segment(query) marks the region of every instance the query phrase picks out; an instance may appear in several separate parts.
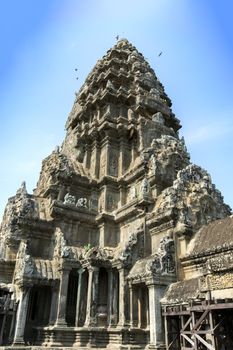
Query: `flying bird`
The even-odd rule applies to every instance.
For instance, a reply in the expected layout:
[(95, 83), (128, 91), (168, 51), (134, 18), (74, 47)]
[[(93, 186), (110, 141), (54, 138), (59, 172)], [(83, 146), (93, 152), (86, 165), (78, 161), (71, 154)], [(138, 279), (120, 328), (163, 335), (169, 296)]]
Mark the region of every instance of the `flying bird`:
[(78, 77), (76, 77), (76, 80), (78, 80)]
[(119, 39), (119, 35), (117, 35), (116, 38), (117, 42)]
[(161, 51), (158, 56), (159, 58), (161, 56), (163, 52)]
[(76, 69), (75, 67), (75, 71), (78, 71), (77, 67)]

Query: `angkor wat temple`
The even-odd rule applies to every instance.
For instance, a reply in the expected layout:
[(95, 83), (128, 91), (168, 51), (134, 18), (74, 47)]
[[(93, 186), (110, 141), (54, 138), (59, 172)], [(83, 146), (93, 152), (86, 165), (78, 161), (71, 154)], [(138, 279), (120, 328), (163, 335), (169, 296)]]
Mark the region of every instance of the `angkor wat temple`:
[(6, 348), (30, 348), (41, 349), (45, 347), (87, 349), (91, 348), (185, 350), (190, 349), (233, 350), (233, 220), (230, 208), (223, 202), (223, 198), (212, 182), (209, 174), (199, 166), (192, 164), (183, 139), (177, 134), (181, 126), (171, 109), (171, 102), (154, 72), (141, 53), (125, 39), (121, 40), (98, 61), (78, 93), (66, 124), (67, 133), (63, 144), (55, 149), (43, 162), (39, 180), (33, 194), (28, 194), (24, 182), (14, 197), (8, 200), (0, 230), (0, 345)]

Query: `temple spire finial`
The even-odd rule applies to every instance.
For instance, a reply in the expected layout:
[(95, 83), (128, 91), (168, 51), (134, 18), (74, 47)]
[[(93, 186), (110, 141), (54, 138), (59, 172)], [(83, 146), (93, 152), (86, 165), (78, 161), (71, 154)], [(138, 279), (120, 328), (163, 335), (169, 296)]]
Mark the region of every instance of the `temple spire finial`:
[(22, 181), (20, 188), (17, 190), (17, 194), (27, 194), (26, 183), (26, 181)]

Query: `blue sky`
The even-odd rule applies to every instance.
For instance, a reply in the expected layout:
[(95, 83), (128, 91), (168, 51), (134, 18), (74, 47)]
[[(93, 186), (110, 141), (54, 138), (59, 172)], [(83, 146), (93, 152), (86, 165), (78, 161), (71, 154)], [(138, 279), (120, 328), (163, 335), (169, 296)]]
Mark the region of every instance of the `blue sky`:
[[(0, 152), (1, 162), (0, 185), (0, 217), (8, 198), (14, 194), (24, 179), (30, 193), (35, 186), (38, 179), (42, 160), (61, 142), (65, 135), (64, 126), (75, 96), (87, 75), (95, 64), (115, 42), (115, 36), (125, 37), (130, 41), (143, 53), (161, 81), (173, 103), (173, 110), (183, 126), (181, 133), (184, 137), (193, 162), (205, 168), (211, 175), (213, 181), (224, 196), (226, 202), (233, 207), (233, 193), (232, 182), (233, 164), (232, 160), (233, 148), (232, 136), (233, 132), (233, 3), (229, 0), (120, 0), (114, 1), (102, 0), (0, 0), (0, 113), (1, 123)], [(163, 51), (162, 55), (158, 58), (159, 51)], [(78, 68), (77, 75), (74, 68)]]

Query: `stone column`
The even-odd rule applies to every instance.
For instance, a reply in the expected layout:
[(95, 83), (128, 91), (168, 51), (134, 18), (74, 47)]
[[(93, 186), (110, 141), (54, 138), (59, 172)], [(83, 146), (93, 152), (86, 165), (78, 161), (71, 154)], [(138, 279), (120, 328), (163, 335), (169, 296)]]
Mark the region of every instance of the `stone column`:
[(76, 311), (76, 315), (75, 326), (78, 327), (79, 325), (80, 316), (81, 308), (81, 301), (82, 285), (83, 273), (84, 271), (81, 267), (78, 271), (79, 276), (78, 281), (77, 298)]
[(133, 319), (133, 326), (135, 327), (139, 327), (139, 298), (138, 294), (139, 292), (138, 287), (134, 287), (132, 290), (132, 299), (133, 305), (132, 303)]
[[(105, 245), (105, 223), (101, 223), (100, 225), (99, 223), (99, 245), (100, 247), (104, 247)], [(106, 202), (106, 200), (103, 201)], [(103, 209), (105, 209), (104, 207)]]
[(29, 302), (29, 297), (31, 288), (27, 287), (25, 289), (21, 290), (21, 291), (18, 308), (16, 320), (15, 333), (14, 338), (13, 345), (24, 345), (24, 336), (26, 321), (28, 308)]
[(67, 326), (66, 319), (65, 321), (66, 313), (66, 303), (68, 290), (69, 274), (70, 271), (66, 269), (63, 269), (61, 272), (60, 286), (59, 291), (58, 305), (57, 316), (56, 325), (59, 326)]
[(110, 146), (111, 148), (109, 138), (107, 135), (106, 140), (105, 150), (106, 154), (106, 164), (105, 175), (109, 176), (110, 174)]
[(82, 163), (84, 163), (86, 168), (89, 169), (90, 169), (90, 164), (91, 152), (90, 145), (86, 145), (86, 149), (84, 158), (84, 162)]
[(142, 288), (139, 287), (138, 289), (137, 298), (138, 315), (138, 327), (141, 328), (142, 328), (142, 311), (143, 313), (142, 308), (143, 304), (142, 303)]
[(56, 321), (57, 313), (58, 303), (59, 293), (58, 286), (54, 286), (52, 289), (52, 294), (51, 303), (50, 312), (49, 325), (54, 325), (54, 324)]
[(119, 154), (119, 160), (118, 175), (120, 178), (123, 174), (124, 170), (124, 153), (125, 149), (124, 148), (124, 140), (122, 136), (120, 137)]
[(131, 154), (131, 158), (132, 162), (135, 162), (137, 155), (136, 147), (135, 144), (135, 140), (133, 140), (132, 143)]
[(162, 315), (161, 310), (160, 301), (164, 294), (165, 286), (161, 286), (152, 284), (148, 285), (149, 293), (149, 303), (150, 325), (150, 349), (165, 349), (165, 345), (163, 325)]
[(121, 327), (125, 326), (126, 322), (126, 314), (127, 298), (127, 294), (125, 278), (125, 272), (124, 268), (120, 268), (122, 269), (119, 269), (119, 317), (118, 326), (122, 326)]
[(131, 284), (129, 287), (129, 291), (130, 307), (130, 327), (133, 327), (134, 325), (134, 314), (133, 299), (133, 288)]
[(146, 328), (149, 328), (150, 324), (150, 316), (149, 311), (150, 313), (149, 306), (149, 293), (147, 285), (146, 287), (147, 288), (146, 291), (145, 302), (146, 306), (145, 304), (146, 310)]
[(112, 323), (113, 309), (113, 272), (111, 268), (109, 271), (108, 269), (108, 296), (107, 313), (107, 325), (109, 325), (109, 327)]
[(112, 303), (112, 313), (111, 324), (112, 324), (116, 325), (118, 321), (118, 314), (119, 296), (119, 285), (118, 276), (118, 272), (117, 270), (113, 270), (113, 286)]
[[(91, 159), (93, 162), (93, 175), (97, 178), (99, 178), (100, 168), (100, 148), (98, 143), (95, 139), (93, 146), (92, 155)], [(91, 164), (91, 168), (92, 170), (92, 166)]]
[(97, 316), (96, 318), (97, 308), (98, 288), (98, 282), (99, 268), (97, 267), (92, 267), (92, 266), (88, 268), (89, 275), (88, 282), (87, 303), (86, 315), (85, 326), (86, 327), (94, 325), (97, 323)]

